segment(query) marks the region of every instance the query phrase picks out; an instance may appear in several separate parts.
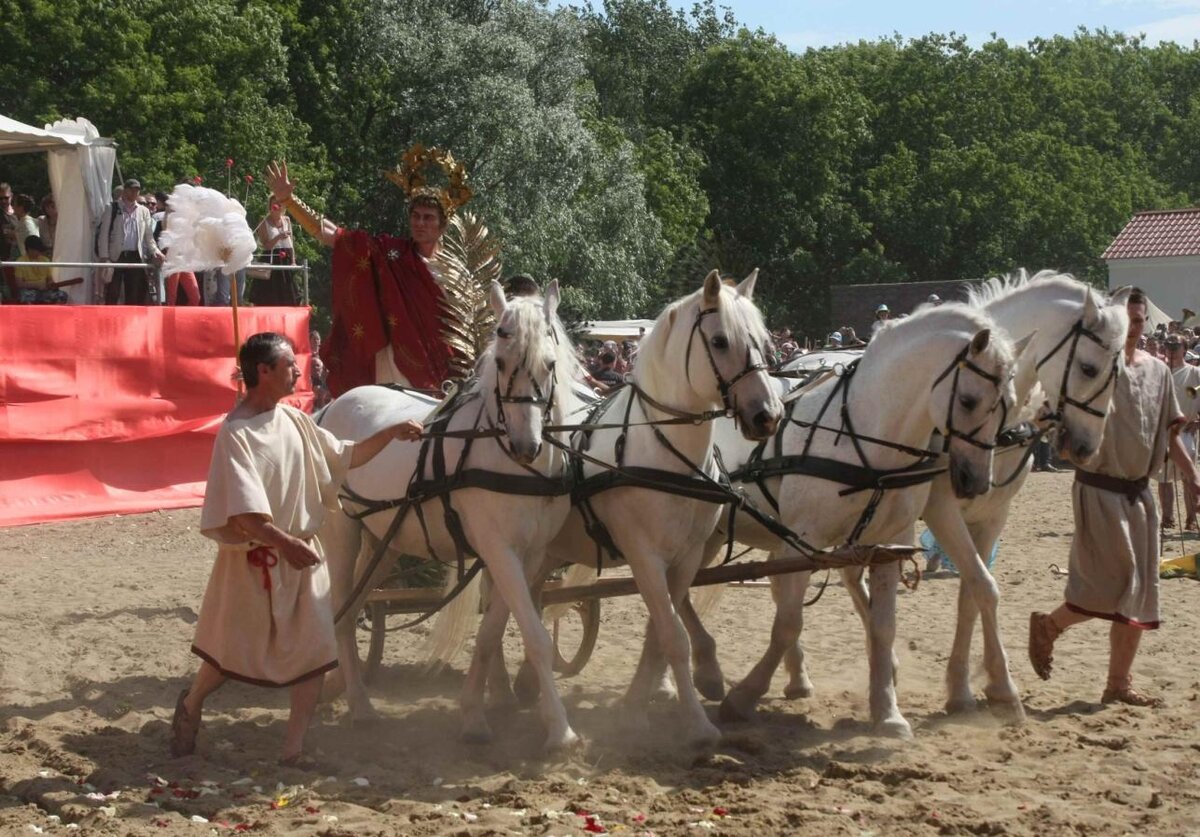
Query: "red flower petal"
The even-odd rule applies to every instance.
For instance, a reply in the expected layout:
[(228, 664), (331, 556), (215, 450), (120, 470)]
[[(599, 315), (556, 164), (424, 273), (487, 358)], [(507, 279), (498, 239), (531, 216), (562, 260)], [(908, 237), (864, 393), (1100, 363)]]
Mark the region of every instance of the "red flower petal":
[(718, 806), (713, 809), (713, 815), (720, 817), (725, 817), (729, 814), (728, 810), (724, 807)]
[(316, 814), (320, 813), (320, 808), (313, 806), (306, 806), (304, 810), (307, 813), (312, 814)]

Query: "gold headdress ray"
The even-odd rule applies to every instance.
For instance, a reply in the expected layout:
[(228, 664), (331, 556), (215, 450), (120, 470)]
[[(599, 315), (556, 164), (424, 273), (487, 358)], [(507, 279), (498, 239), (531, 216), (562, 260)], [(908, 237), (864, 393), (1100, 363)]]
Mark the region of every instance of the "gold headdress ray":
[[(451, 151), (416, 143), (403, 154), (399, 163), (393, 168), (384, 172), (385, 177), (403, 190), (410, 201), (415, 197), (428, 196), (437, 200), (447, 218), (452, 217), (457, 209), (468, 202), (473, 196), (473, 191), (467, 183), (468, 177), (465, 164), (455, 159)], [(428, 169), (440, 168), (447, 181), (443, 187), (429, 183)]]

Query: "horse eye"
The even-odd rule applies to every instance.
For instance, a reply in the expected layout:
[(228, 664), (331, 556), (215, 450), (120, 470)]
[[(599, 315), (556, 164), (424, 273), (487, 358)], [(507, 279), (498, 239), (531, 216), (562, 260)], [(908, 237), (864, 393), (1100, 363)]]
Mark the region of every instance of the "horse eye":
[(971, 396), (960, 396), (959, 401), (962, 407), (969, 412), (975, 410), (978, 404), (978, 399)]
[(512, 335), (502, 327), (497, 327), (496, 334), (498, 338), (503, 339), (507, 339)]
[(1088, 378), (1093, 378), (1097, 377), (1099, 371), (1096, 366), (1086, 363), (1080, 363), (1080, 369), (1081, 373)]
[(729, 348), (729, 340), (723, 335), (717, 335), (711, 339), (711, 345), (716, 349), (721, 350), (725, 350)]

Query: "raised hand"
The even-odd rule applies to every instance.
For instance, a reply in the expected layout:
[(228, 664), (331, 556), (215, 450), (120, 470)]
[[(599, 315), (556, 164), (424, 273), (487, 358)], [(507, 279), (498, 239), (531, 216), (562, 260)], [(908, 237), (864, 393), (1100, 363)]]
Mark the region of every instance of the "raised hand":
[(267, 182), (275, 199), (281, 203), (287, 201), (293, 194), (296, 184), (290, 180), (286, 160), (281, 163), (272, 160), (266, 171)]

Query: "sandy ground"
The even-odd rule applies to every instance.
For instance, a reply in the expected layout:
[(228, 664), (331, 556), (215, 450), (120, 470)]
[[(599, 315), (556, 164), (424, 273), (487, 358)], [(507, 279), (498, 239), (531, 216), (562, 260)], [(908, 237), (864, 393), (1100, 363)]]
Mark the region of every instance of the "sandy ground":
[[(196, 756), (174, 761), (166, 753), (172, 702), (196, 664), (187, 650), (213, 551), (197, 533), (198, 512), (184, 511), (0, 531), (0, 833), (201, 834), (247, 831), (264, 834), (563, 835), (594, 831), (666, 834), (1164, 834), (1200, 833), (1200, 738), (1196, 734), (1200, 663), (1190, 648), (1198, 638), (1200, 585), (1188, 580), (1164, 581), (1164, 629), (1148, 636), (1136, 669), (1141, 686), (1169, 700), (1162, 710), (1100, 707), (1108, 632), (1099, 622), (1080, 627), (1059, 642), (1055, 677), (1047, 684), (1035, 679), (1026, 660), (1027, 613), (1054, 605), (1063, 587), (1048, 565), (1066, 563), (1070, 526), (1069, 475), (1033, 475), (1010, 520), (999, 558), (1003, 629), (1029, 717), (1021, 727), (1004, 727), (985, 710), (952, 719), (942, 711), (942, 682), (958, 585), (952, 578), (933, 577), (900, 598), (900, 704), (915, 728), (915, 741), (875, 738), (867, 722), (862, 634), (844, 591), (834, 587), (808, 615), (806, 634), (816, 697), (784, 701), (781, 674), (755, 722), (724, 726), (725, 740), (715, 753), (697, 755), (677, 748), (674, 706), (656, 707), (651, 735), (623, 732), (620, 697), (633, 669), (644, 613), (637, 599), (605, 601), (599, 646), (583, 675), (559, 682), (574, 723), (589, 744), (565, 760), (543, 760), (538, 717), (529, 711), (495, 717), (496, 743), (481, 748), (458, 743), (456, 701), (463, 666), (429, 677), (416, 666), (417, 632), (392, 634), (373, 694), (385, 720), (367, 730), (345, 724), (342, 704), (325, 712), (310, 738), (329, 776), (280, 769), (274, 763), (286, 712), (285, 694), (232, 684), (212, 698)], [(727, 677), (740, 677), (764, 647), (771, 611), (766, 589), (731, 589), (710, 619)]]

